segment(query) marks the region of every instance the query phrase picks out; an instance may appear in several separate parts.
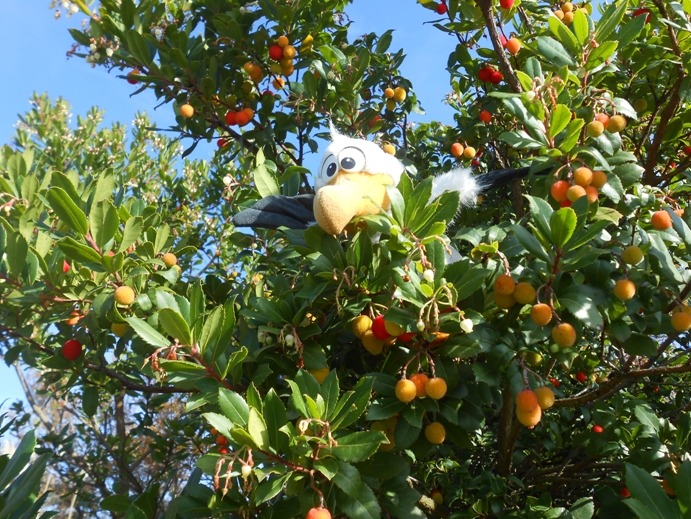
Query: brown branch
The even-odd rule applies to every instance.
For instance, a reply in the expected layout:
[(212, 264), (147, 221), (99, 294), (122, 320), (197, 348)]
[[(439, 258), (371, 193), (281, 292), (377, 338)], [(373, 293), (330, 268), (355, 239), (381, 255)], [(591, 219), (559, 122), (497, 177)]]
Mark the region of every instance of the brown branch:
[(511, 89), (517, 93), (521, 93), (523, 90), (517, 77), (508, 59), (500, 40), (500, 37), (495, 20), (493, 5), (491, 0), (478, 0), (477, 3), (481, 10), (485, 20), (491, 41), (499, 61), (499, 67)]
[(500, 412), (499, 433), (499, 438), (498, 469), (500, 475), (506, 476), (510, 474), (513, 452), (516, 440), (520, 431), (520, 422), (513, 422), (514, 408), (514, 402), (510, 387), (506, 386), (503, 392), (503, 404)]

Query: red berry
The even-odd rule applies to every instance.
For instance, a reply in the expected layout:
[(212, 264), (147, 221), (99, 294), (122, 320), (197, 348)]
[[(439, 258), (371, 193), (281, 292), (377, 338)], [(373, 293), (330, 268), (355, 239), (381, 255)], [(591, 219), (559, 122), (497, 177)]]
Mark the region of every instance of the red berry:
[(508, 42), (507, 38), (503, 35), (500, 35), (499, 38), (500, 42), (503, 47), (506, 47), (507, 42)]
[(573, 202), (567, 199), (566, 200), (560, 201), (560, 206), (563, 207), (570, 207), (573, 203)]
[(492, 84), (498, 84), (503, 80), (503, 76), (500, 71), (493, 70), (490, 75), (489, 80)]
[(436, 8), (436, 12), (441, 15), (446, 14), (448, 9), (445, 3), (439, 3)]
[(141, 74), (137, 71), (137, 70), (133, 70), (127, 74), (127, 82), (130, 84), (136, 84), (140, 81), (135, 77)]
[(415, 333), (411, 332), (407, 332), (398, 336), (397, 338), (405, 343), (408, 343), (414, 337)]
[(641, 15), (646, 14), (646, 16), (645, 23), (648, 24), (650, 20), (651, 13), (650, 9), (640, 8), (633, 12), (632, 17), (636, 17)]
[(576, 376), (576, 377), (579, 382), (583, 383), (586, 381), (587, 377), (585, 373), (583, 372), (578, 372)]
[(272, 45), (269, 49), (269, 56), (272, 60), (277, 61), (281, 60), (283, 57), (283, 48), (278, 45)]
[(72, 361), (77, 359), (81, 354), (83, 349), (81, 344), (78, 340), (74, 339), (70, 339), (64, 343), (61, 349), (62, 354), (65, 359)]
[(484, 110), (480, 112), (479, 117), (479, 118), (483, 123), (488, 124), (492, 118), (492, 114), (489, 112), (485, 110)]
[(224, 448), (220, 448), (219, 451), (220, 454), (228, 454), (229, 452), (229, 450), (227, 448), (223, 447)]
[(604, 431), (603, 427), (599, 425), (594, 425), (591, 430), (595, 433), (603, 433)]
[(549, 380), (552, 385), (556, 388), (560, 387), (560, 382), (555, 378), (550, 378)]
[(494, 71), (495, 70), (490, 67), (482, 67), (478, 73), (478, 77), (481, 81), (486, 82), (490, 81), (490, 77), (491, 75)]
[(688, 145), (684, 147), (684, 153), (687, 155), (691, 155), (691, 146)]
[(373, 320), (372, 327), (372, 331), (374, 335), (377, 339), (384, 340), (388, 339), (391, 335), (386, 331), (384, 317), (383, 315), (379, 315)]
[(626, 498), (630, 497), (630, 493), (626, 487), (625, 487), (620, 491), (620, 495), (624, 498)]
[(62, 267), (63, 273), (65, 273), (69, 272), (70, 268), (71, 268), (69, 263), (65, 260), (63, 260), (63, 269)]
[(223, 148), (226, 144), (226, 140), (222, 138), (220, 138), (219, 140), (218, 138), (217, 144), (218, 148)]
[(236, 117), (236, 112), (232, 111), (228, 111), (230, 112), (227, 112), (225, 117), (226, 123), (230, 126), (237, 124)]
[(510, 9), (514, 4), (514, 0), (500, 0), (500, 6), (504, 9)]
[(228, 443), (228, 439), (224, 436), (219, 434), (216, 438), (216, 443), (221, 447), (225, 447)]

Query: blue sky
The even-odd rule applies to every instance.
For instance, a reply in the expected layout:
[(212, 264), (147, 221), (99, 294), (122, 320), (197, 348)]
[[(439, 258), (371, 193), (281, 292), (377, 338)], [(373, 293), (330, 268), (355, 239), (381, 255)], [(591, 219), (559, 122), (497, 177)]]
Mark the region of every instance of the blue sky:
[[(10, 143), (19, 114), (30, 110), (29, 100), (33, 92), (47, 92), (52, 98), (63, 97), (71, 104), (73, 114), (84, 115), (93, 105), (105, 109), (105, 124), (118, 121), (129, 125), (138, 111), (147, 111), (158, 127), (166, 127), (174, 123), (172, 108), (168, 104), (154, 111), (157, 102), (152, 92), (130, 97), (135, 88), (101, 67), (93, 68), (78, 57), (69, 59), (65, 56), (73, 42), (67, 28), (80, 26), (81, 16), (56, 20), (48, 6), (50, 0), (23, 0), (19, 2), (3, 2), (3, 29), (0, 33), (0, 48), (5, 49), (0, 63), (6, 79), (0, 83), (0, 97), (3, 101), (0, 111), (0, 144)], [(415, 118), (422, 121), (436, 120), (451, 124), (453, 111), (442, 102), (449, 90), (448, 75), (445, 71), (448, 54), (455, 48), (456, 39), (422, 22), (438, 18), (435, 14), (412, 1), (356, 0), (346, 11), (353, 22), (349, 38), (370, 32), (381, 33), (390, 28), (395, 29), (391, 50), (405, 49), (407, 57), (402, 68), (402, 74), (410, 79), (427, 114)], [(0, 400), (21, 398), (23, 394), (14, 370), (0, 362)], [(211, 146), (199, 146), (192, 157), (208, 158), (215, 148)]]

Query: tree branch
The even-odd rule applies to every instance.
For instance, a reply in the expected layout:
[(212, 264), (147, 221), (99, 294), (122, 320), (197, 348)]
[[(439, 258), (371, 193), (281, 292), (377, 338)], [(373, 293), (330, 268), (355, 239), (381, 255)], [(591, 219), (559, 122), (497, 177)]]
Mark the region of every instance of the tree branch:
[(487, 26), (491, 42), (499, 60), (499, 67), (511, 89), (517, 93), (521, 93), (523, 90), (505, 52), (500, 40), (500, 37), (495, 20), (493, 6), (491, 0), (478, 0), (477, 3), (481, 10)]

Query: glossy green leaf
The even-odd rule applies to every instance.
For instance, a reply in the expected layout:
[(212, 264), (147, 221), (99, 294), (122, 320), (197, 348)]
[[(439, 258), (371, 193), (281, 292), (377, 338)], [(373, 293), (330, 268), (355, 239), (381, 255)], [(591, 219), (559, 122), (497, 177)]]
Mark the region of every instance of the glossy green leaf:
[(147, 323), (147, 322), (135, 317), (130, 317), (125, 319), (139, 337), (146, 343), (156, 347), (166, 348), (170, 346), (170, 341)]
[(109, 201), (95, 203), (89, 216), (89, 220), (92, 236), (99, 250), (103, 251), (105, 247), (114, 237), (119, 227), (119, 216), (114, 206)]
[(651, 516), (645, 515), (640, 515), (639, 510), (631, 506), (628, 499), (623, 501), (638, 513), (640, 517), (653, 517), (656, 519), (681, 519), (681, 515), (678, 507), (667, 496), (660, 483), (645, 470), (634, 465), (626, 463), (626, 485), (631, 494), (631, 499), (638, 501), (646, 510), (646, 514), (651, 513)]
[(159, 322), (167, 334), (178, 340), (182, 346), (190, 346), (192, 342), (189, 326), (180, 313), (171, 308), (162, 308), (159, 313)]
[(79, 234), (84, 235), (88, 232), (88, 225), (86, 216), (82, 210), (78, 207), (67, 193), (63, 189), (56, 187), (51, 187), (47, 194), (47, 198), (53, 210), (59, 219)]
[(553, 109), (550, 121), (550, 126), (548, 131), (548, 135), (551, 139), (556, 136), (568, 126), (571, 121), (571, 111), (567, 105), (559, 104)]
[(249, 416), (249, 407), (244, 399), (237, 393), (225, 388), (219, 388), (218, 402), (222, 412), (230, 420), (238, 427), (246, 427)]
[(550, 221), (552, 240), (556, 247), (562, 248), (566, 245), (573, 235), (576, 229), (577, 223), (577, 217), (575, 211), (569, 207), (565, 207), (560, 209), (552, 214)]

